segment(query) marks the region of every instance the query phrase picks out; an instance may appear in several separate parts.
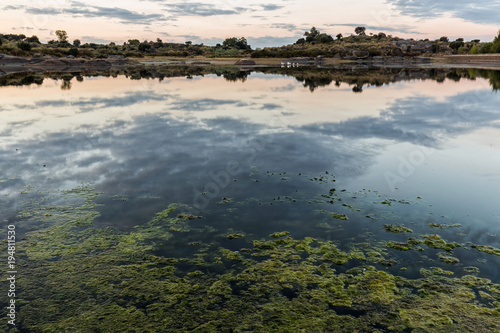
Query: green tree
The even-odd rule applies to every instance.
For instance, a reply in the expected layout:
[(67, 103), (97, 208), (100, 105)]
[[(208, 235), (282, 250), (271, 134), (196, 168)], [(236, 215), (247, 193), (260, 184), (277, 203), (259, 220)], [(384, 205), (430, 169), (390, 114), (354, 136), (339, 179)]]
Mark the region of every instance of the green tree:
[(34, 43), (41, 44), (39, 38), (35, 35), (31, 36), (33, 37), (26, 38), (26, 40), (25, 41), (30, 43)]
[(482, 54), (490, 53), (491, 51), (491, 49), (493, 45), (493, 43), (489, 42), (491, 43), (486, 43), (481, 47), (480, 52)]
[(143, 41), (145, 42), (140, 43), (138, 47), (139, 51), (144, 52), (151, 49), (151, 45), (146, 41)]
[(81, 41), (79, 39), (75, 39), (73, 42), (73, 46), (78, 47), (81, 45)]
[(451, 48), (456, 51), (461, 47), (463, 47), (465, 45), (463, 41), (457, 41), (459, 40), (452, 42), (449, 44), (450, 48)]
[(366, 28), (364, 27), (359, 26), (361, 27), (356, 27), (355, 29), (355, 33), (358, 35), (364, 35), (362, 36), (366, 35)]
[(159, 48), (164, 46), (163, 41), (159, 38), (158, 37), (155, 43), (154, 42), (154, 47)]
[(492, 53), (500, 53), (500, 29), (498, 32), (498, 35), (494, 38), (490, 51)]
[(310, 42), (315, 41), (320, 34), (320, 32), (313, 26), (310, 30), (309, 32), (305, 32), (303, 36), (307, 37), (306, 38), (306, 42)]
[(477, 44), (474, 44), (470, 50), (469, 53), (472, 54), (479, 54), (480, 52), (479, 53), (479, 48)]
[(129, 45), (134, 46), (138, 46), (141, 42), (137, 39), (129, 39), (128, 42)]
[(442, 37), (438, 40), (442, 42), (448, 43), (449, 41), (448, 37), (443, 36), (444, 37)]
[(306, 42), (304, 38), (299, 38), (296, 42), (295, 44), (301, 45), (306, 43), (304, 42)]
[(55, 33), (57, 37), (59, 42), (67, 42), (68, 36), (67, 32), (63, 30), (56, 30)]
[(325, 33), (321, 33), (316, 39), (319, 43), (323, 43), (324, 44), (329, 43), (334, 41), (333, 37)]
[(226, 49), (230, 49), (231, 48), (243, 50), (251, 49), (250, 44), (249, 46), (245, 37), (238, 38), (236, 37), (232, 37), (230, 38), (226, 38), (223, 42), (222, 46)]
[(337, 40), (342, 40), (343, 36), (341, 33), (340, 33), (336, 35)]

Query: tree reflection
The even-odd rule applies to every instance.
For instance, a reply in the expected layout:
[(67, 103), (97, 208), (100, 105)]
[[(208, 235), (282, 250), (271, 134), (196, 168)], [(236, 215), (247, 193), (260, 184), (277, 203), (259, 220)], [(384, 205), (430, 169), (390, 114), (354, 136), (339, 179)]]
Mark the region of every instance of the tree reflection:
[(366, 86), (381, 86), (401, 81), (420, 80), (433, 80), (437, 82), (443, 82), (447, 80), (459, 81), (464, 79), (471, 80), (478, 78), (484, 78), (488, 80), (493, 90), (496, 91), (500, 89), (500, 71), (476, 69), (442, 69), (434, 68), (430, 69), (414, 68), (409, 69), (393, 68), (372, 68), (343, 66), (338, 68), (307, 68), (303, 67), (293, 68), (257, 68), (252, 71), (242, 70), (233, 66), (139, 66), (118, 70), (78, 73), (19, 73), (0, 76), (0, 86), (20, 86), (36, 84), (41, 85), (46, 78), (56, 79), (62, 79), (61, 90), (71, 90), (71, 82), (74, 77), (77, 82), (82, 82), (85, 77), (95, 77), (99, 76), (110, 77), (124, 76), (132, 80), (151, 79), (157, 79), (161, 82), (164, 78), (179, 77), (191, 78), (199, 76), (214, 74), (221, 77), (230, 82), (245, 82), (252, 72), (277, 75), (289, 76), (293, 77), (312, 92), (320, 88), (332, 85), (340, 87), (342, 83), (350, 85), (354, 93), (361, 93)]

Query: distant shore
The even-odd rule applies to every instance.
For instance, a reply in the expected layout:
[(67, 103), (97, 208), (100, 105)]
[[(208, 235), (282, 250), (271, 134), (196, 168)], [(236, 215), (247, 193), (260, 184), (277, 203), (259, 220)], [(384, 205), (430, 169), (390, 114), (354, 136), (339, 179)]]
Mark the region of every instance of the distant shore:
[(238, 58), (176, 57), (152, 57), (136, 58), (110, 57), (103, 59), (57, 58), (34, 58), (9, 56), (0, 54), (0, 75), (21, 72), (76, 72), (120, 69), (132, 66), (145, 65), (180, 66), (204, 66), (208, 65), (221, 66), (235, 66), (244, 68), (261, 67), (288, 67), (292, 66), (301, 67), (335, 67), (345, 65), (361, 65), (378, 68), (386, 67), (391, 68), (470, 68), (500, 70), (500, 54), (460, 55), (451, 55), (431, 57), (376, 57), (353, 60), (346, 60), (335, 58), (311, 58), (307, 57), (283, 59), (273, 58), (242, 59)]

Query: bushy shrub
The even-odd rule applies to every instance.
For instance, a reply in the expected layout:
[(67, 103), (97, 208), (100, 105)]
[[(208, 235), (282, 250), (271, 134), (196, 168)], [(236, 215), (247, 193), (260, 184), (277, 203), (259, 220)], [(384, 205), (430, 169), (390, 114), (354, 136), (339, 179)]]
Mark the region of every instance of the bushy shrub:
[(461, 47), (465, 46), (463, 41), (457, 41), (459, 40), (452, 42), (449, 44), (450, 48), (451, 48), (456, 51)]
[(479, 48), (477, 44), (474, 44), (471, 49), (470, 48), (469, 54), (478, 54), (480, 53)]
[(481, 47), (480, 52), (482, 54), (490, 53), (493, 43), (489, 42), (491, 43), (486, 43)]
[(32, 48), (30, 43), (28, 42), (22, 41), (17, 43), (17, 47), (21, 50), (26, 51), (31, 51), (31, 47)]
[(79, 53), (79, 52), (78, 48), (74, 47), (73, 47), (69, 49), (68, 54), (69, 55), (76, 57), (78, 57)]

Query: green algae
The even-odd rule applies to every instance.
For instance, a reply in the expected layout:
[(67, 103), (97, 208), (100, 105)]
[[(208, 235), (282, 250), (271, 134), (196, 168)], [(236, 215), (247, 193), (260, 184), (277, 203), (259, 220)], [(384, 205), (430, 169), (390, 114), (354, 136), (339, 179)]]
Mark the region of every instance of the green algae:
[(426, 245), (435, 249), (442, 249), (448, 251), (452, 251), (454, 248), (462, 246), (461, 245), (455, 242), (453, 242), (449, 243), (444, 240), (438, 235), (425, 235), (424, 237), (423, 235), (424, 241), (422, 242)]
[(275, 238), (279, 238), (287, 236), (290, 234), (288, 231), (284, 231), (282, 232), (277, 232), (269, 235), (270, 237)]
[(500, 249), (490, 246), (480, 245), (473, 244), (471, 247), (480, 251), (483, 252), (494, 255), (500, 256)]
[(467, 266), (469, 267), (464, 267), (463, 270), (468, 273), (478, 273), (480, 272), (479, 268), (472, 266)]
[(461, 227), (461, 224), (456, 223), (454, 224), (444, 224), (432, 223), (428, 223), (429, 227), (442, 229), (444, 228)]
[(238, 239), (244, 237), (244, 235), (240, 233), (231, 233), (226, 236), (226, 238), (230, 240), (234, 239)]
[(413, 249), (419, 249), (417, 246), (422, 243), (422, 241), (411, 237), (405, 242), (388, 241), (386, 244), (387, 247), (390, 248), (402, 251), (407, 251)]
[(400, 225), (394, 225), (390, 224), (392, 225), (385, 225), (383, 226), (385, 231), (393, 233), (413, 233), (413, 230), (410, 229)]
[(448, 264), (454, 264), (459, 262), (460, 261), (458, 258), (454, 257), (447, 252), (439, 252), (438, 254), (437, 252), (437, 257), (442, 261)]
[[(99, 215), (95, 202), (97, 192), (87, 189), (67, 195), (77, 195), (85, 198), (68, 206), (41, 207), (32, 210), (33, 218), (44, 217), (47, 226), (42, 230), (28, 233), (25, 240), (19, 242), (21, 275), (18, 283), (23, 292), (19, 297), (19, 317), (25, 330), (36, 332), (154, 332), (158, 331), (171, 332), (317, 332), (326, 331), (349, 332), (454, 332), (458, 331), (493, 332), (500, 330), (500, 287), (489, 280), (470, 275), (451, 279), (451, 272), (438, 267), (422, 270), (422, 278), (407, 279), (384, 271), (383, 265), (394, 261), (388, 256), (389, 242), (351, 244), (347, 251), (335, 241), (320, 241), (310, 236), (294, 240), (287, 231), (274, 233), (262, 239), (253, 240), (243, 249), (227, 249), (217, 243), (191, 242), (193, 252), (172, 258), (161, 255), (159, 251), (177, 237), (193, 238), (205, 234), (207, 229), (196, 222), (188, 206), (176, 204), (154, 215), (149, 221), (130, 231), (122, 232), (112, 228), (97, 228), (92, 224)], [(438, 254), (449, 258), (452, 247), (438, 236), (411, 238), (405, 243), (412, 250), (422, 243), (434, 248), (447, 250)]]
[(343, 220), (345, 221), (349, 219), (348, 218), (347, 215), (343, 214), (332, 213), (331, 216), (336, 219)]
[(229, 203), (234, 199), (230, 198), (223, 197), (220, 202), (217, 203), (221, 204), (225, 204)]

